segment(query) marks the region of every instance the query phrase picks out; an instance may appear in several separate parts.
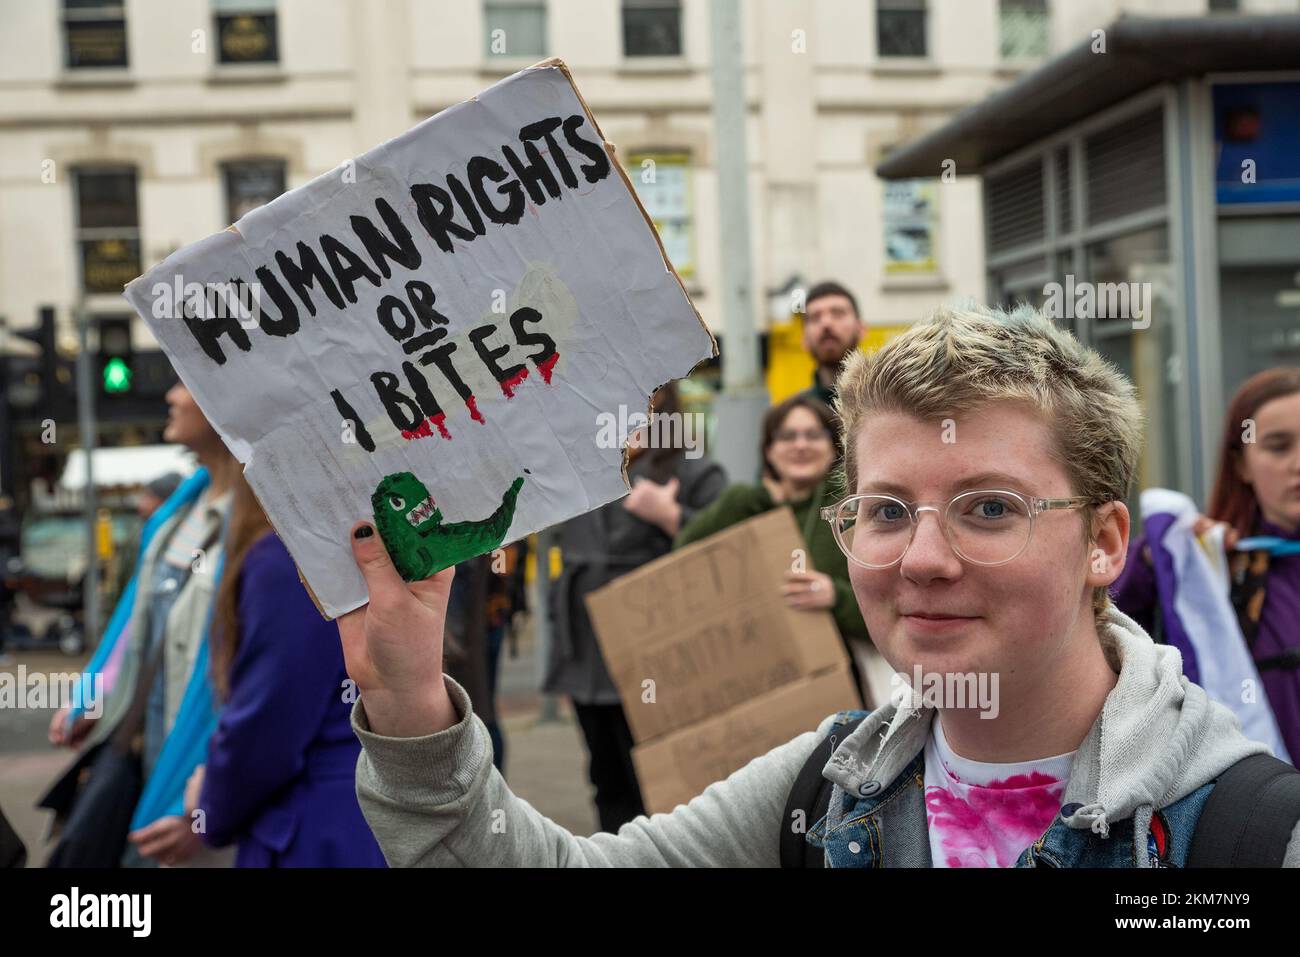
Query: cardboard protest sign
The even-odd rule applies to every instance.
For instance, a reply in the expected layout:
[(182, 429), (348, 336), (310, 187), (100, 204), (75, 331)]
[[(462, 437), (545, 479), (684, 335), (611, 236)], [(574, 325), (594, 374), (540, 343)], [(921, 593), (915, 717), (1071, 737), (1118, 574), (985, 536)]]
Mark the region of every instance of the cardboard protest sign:
[(625, 495), (621, 442), (597, 442), (598, 422), (624, 408), (643, 410), (656, 387), (687, 372), (716, 351), (627, 181), (561, 61), (547, 61), (429, 119), (401, 136), (248, 214), (230, 229), (183, 249), (128, 286), (125, 295), (145, 319), (206, 415), (245, 468), (245, 474), (326, 615), (337, 616), (366, 602), (366, 588), (351, 558), (348, 531), (356, 519), (372, 517), (404, 578), (413, 580)]
[(806, 548), (790, 509), (782, 507), (755, 517), (649, 563), (588, 594), (585, 600), (611, 679), (618, 690), (634, 741), (642, 743), (717, 715), (804, 676), (828, 669), (847, 667), (848, 657), (830, 612), (792, 609), (779, 592), (795, 553)]
[(707, 719), (633, 747), (632, 757), (647, 813), (671, 812), (676, 805), (686, 803), (716, 781), (721, 781), (753, 759), (805, 732), (816, 730), (823, 719), (839, 711), (861, 708), (861, 700), (847, 663), (789, 682)]

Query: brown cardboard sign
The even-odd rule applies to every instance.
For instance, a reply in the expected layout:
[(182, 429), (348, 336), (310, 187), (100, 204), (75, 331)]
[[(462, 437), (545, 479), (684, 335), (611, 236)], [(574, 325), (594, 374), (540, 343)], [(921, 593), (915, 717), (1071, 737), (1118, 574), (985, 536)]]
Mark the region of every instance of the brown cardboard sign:
[(634, 748), (633, 757), (647, 813), (669, 812), (677, 805), (686, 802), (751, 761), (803, 733), (816, 730), (821, 721), (836, 711), (861, 708), (859, 696), (847, 665), (801, 678), (709, 719)]
[(620, 693), (635, 741), (643, 742), (724, 712), (734, 706), (814, 672), (846, 664), (847, 657), (829, 611), (801, 611), (788, 607), (779, 592), (785, 573), (806, 549), (789, 509), (783, 508), (765, 513), (648, 564), (587, 596), (587, 605), (610, 674)]

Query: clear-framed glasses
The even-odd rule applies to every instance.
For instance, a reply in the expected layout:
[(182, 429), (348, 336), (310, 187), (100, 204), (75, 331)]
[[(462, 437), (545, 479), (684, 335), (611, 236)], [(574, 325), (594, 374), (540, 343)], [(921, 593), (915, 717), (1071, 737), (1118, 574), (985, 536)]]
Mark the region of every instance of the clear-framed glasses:
[(773, 443), (793, 443), (802, 437), (808, 444), (818, 444), (824, 442), (830, 442), (832, 438), (832, 433), (823, 428), (810, 429), (801, 431), (793, 428), (784, 428), (775, 432), (773, 436)]
[(1029, 544), (1036, 514), (1053, 510), (1074, 510), (1098, 503), (1090, 497), (1039, 498), (1004, 489), (963, 491), (942, 505), (913, 504), (886, 494), (856, 494), (821, 510), (821, 517), (831, 524), (838, 545), (851, 562), (870, 569), (886, 569), (901, 561), (913, 539), (922, 512), (933, 511), (949, 544), (960, 558), (974, 564), (992, 566), (1005, 564), (1020, 556)]

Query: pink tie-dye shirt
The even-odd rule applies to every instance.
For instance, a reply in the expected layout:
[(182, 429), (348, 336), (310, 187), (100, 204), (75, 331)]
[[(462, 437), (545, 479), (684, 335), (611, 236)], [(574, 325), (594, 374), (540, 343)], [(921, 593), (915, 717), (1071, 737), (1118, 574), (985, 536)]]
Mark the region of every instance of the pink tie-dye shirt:
[(932, 867), (1012, 867), (1023, 852), (1043, 834), (1058, 813), (1075, 752), (1023, 763), (1005, 764), (975, 762), (956, 755), (949, 747), (936, 714), (925, 750), (925, 791)]

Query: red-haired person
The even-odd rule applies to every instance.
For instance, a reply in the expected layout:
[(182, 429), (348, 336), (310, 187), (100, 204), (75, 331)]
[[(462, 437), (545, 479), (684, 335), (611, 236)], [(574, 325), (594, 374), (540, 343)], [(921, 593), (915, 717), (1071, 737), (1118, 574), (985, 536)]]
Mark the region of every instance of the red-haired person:
[[(1225, 539), (1232, 578), (1231, 600), (1292, 762), (1300, 762), (1300, 553), (1300, 387), (1300, 366), (1264, 370), (1246, 381), (1237, 391), (1230, 404), (1222, 439), (1217, 476), (1205, 518), (1195, 529), (1202, 533), (1213, 521), (1227, 524)], [(1111, 591), (1117, 606), (1140, 621), (1153, 622), (1158, 605), (1155, 577), (1144, 535), (1131, 542), (1128, 564)], [(1235, 550), (1237, 541), (1261, 538), (1259, 548)]]

